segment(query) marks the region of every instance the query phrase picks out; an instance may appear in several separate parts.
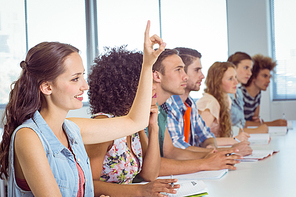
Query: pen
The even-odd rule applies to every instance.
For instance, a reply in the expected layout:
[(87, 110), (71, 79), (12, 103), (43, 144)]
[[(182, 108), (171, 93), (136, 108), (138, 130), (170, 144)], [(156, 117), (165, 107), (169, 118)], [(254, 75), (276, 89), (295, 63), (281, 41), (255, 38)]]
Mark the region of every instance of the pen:
[(234, 141), (235, 140), (240, 143), (241, 141), (234, 137)]
[[(174, 187), (174, 182), (172, 182), (171, 185), (171, 187)], [(171, 175), (171, 179), (173, 179), (173, 175)]]
[(259, 119), (262, 126), (263, 123), (261, 117), (259, 115)]
[(240, 127), (242, 133), (243, 131), (244, 133), (242, 122), (240, 119), (239, 129)]

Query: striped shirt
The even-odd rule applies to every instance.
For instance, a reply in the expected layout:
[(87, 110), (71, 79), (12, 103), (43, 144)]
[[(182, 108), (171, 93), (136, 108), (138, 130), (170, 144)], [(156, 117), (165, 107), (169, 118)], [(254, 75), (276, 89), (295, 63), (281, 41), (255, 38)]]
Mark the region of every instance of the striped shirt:
[(261, 96), (261, 91), (254, 97), (253, 97), (249, 94), (244, 86), (239, 87), (241, 88), (244, 98), (244, 110), (245, 120), (252, 121), (252, 119), (257, 108), (260, 104)]

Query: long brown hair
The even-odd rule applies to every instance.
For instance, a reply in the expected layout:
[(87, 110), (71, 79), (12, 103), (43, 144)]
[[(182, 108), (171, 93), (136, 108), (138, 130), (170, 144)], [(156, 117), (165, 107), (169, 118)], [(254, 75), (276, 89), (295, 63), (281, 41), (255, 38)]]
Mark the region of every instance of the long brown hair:
[(70, 45), (57, 42), (42, 42), (29, 50), (25, 60), (20, 63), (22, 70), (19, 79), (11, 84), (11, 91), (9, 97), (9, 102), (6, 106), (3, 118), (2, 119), (4, 126), (3, 138), (0, 147), (1, 152), (0, 155), (0, 177), (4, 178), (3, 175), (7, 176), (9, 148), (12, 134), (16, 128), (27, 120), (33, 117), (34, 113), (41, 108), (42, 102), (44, 99), (39, 88), (42, 83), (46, 81), (54, 81), (58, 76), (64, 72), (64, 68), (63, 63), (67, 56), (74, 52), (79, 52), (78, 49)]
[(204, 91), (209, 94), (215, 97), (217, 100), (220, 106), (219, 119), (220, 119), (219, 124), (220, 129), (219, 131), (220, 137), (228, 137), (232, 136), (231, 124), (231, 120), (230, 115), (228, 102), (225, 97), (225, 93), (223, 92), (221, 84), (222, 84), (222, 79), (224, 75), (228, 68), (232, 68), (231, 67), (235, 69), (235, 67), (232, 63), (228, 62), (216, 62), (209, 68), (208, 72), (207, 77), (205, 81), (206, 87)]

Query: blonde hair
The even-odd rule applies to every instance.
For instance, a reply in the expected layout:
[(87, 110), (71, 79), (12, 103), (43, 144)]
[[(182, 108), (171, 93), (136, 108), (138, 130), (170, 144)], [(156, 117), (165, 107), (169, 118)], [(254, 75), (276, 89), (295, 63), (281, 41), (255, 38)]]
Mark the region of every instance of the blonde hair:
[(228, 137), (232, 136), (231, 124), (231, 119), (229, 110), (228, 102), (225, 97), (225, 93), (223, 92), (221, 84), (222, 84), (222, 79), (224, 75), (228, 68), (234, 68), (235, 70), (235, 66), (233, 63), (227, 62), (216, 62), (209, 68), (208, 72), (207, 77), (205, 81), (206, 87), (204, 91), (209, 94), (215, 97), (217, 100), (220, 106), (219, 119), (220, 119), (219, 124), (220, 130), (219, 128), (219, 133), (220, 137)]

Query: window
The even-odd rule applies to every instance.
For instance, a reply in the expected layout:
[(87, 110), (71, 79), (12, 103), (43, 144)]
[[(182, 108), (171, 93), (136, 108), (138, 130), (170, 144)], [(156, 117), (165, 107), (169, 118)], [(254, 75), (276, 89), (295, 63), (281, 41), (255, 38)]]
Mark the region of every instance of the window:
[(273, 55), (277, 62), (274, 74), (273, 87), (273, 100), (292, 100), (296, 99), (296, 41), (295, 37), (296, 33), (296, 25), (295, 27), (296, 19), (296, 13), (294, 9), (296, 6), (296, 0), (284, 0), (286, 1), (278, 0), (272, 0), (271, 6), (273, 10), (272, 9), (273, 28), (274, 46)]
[[(0, 0), (0, 60), (1, 64), (0, 69), (0, 104), (7, 104), (10, 90), (10, 84), (18, 78), (21, 70), (19, 65), (21, 61), (25, 59), (27, 47), (29, 49), (39, 43), (45, 41), (56, 41), (64, 43), (68, 43), (76, 47), (80, 50), (80, 54), (83, 60), (85, 67), (86, 65), (86, 38), (85, 15), (84, 1), (78, 0), (53, 0), (49, 1), (45, 0), (27, 0), (23, 1), (15, 0)], [(25, 26), (25, 18), (27, 15), (27, 26)], [(87, 101), (87, 94), (84, 95), (85, 101)]]
[[(101, 53), (104, 46), (113, 47), (128, 44), (128, 49), (133, 50), (135, 49), (142, 50), (143, 46), (143, 36), (147, 19), (151, 20), (151, 28), (150, 35), (156, 34), (161, 36), (167, 44), (167, 48), (182, 47), (188, 47), (196, 49), (202, 53), (202, 60), (203, 72), (206, 77), (208, 68), (216, 61), (226, 61), (228, 56), (226, 13), (226, 4), (225, 0), (214, 0), (210, 1), (192, 0), (154, 0), (150, 1), (138, 0), (129, 0), (125, 1), (117, 0), (111, 0), (107, 1), (101, 0), (97, 0), (98, 20), (98, 28), (99, 50)], [(195, 98), (200, 98), (205, 87), (203, 83), (200, 91), (190, 93)]]
[[(226, 5), (225, 0), (214, 0), (210, 1), (194, 0), (177, 0), (173, 1), (165, 0), (128, 0), (124, 1), (120, 0), (97, 0), (97, 29), (98, 45), (99, 52), (103, 52), (103, 47), (107, 46), (110, 47), (119, 46), (128, 44), (128, 49), (133, 50), (143, 50), (144, 31), (147, 20), (151, 20), (151, 26), (150, 35), (156, 34), (161, 35), (167, 44), (167, 48), (181, 47), (190, 47), (196, 49), (202, 53), (202, 58), (203, 72), (206, 76), (209, 67), (216, 61), (227, 61), (227, 37), (226, 14)], [(0, 103), (3, 107), (8, 101), (8, 97), (10, 90), (10, 84), (17, 79), (21, 70), (19, 64), (25, 58), (26, 50), (43, 41), (57, 41), (71, 44), (80, 49), (82, 58), (85, 66), (87, 66), (86, 53), (87, 48), (86, 39), (86, 21), (85, 14), (88, 10), (85, 5), (85, 1), (79, 0), (26, 0), (22, 1), (16, 0), (0, 0), (0, 7)], [(201, 91), (192, 93), (193, 98), (200, 98), (205, 85), (201, 85)], [(86, 93), (83, 101), (87, 101)]]
[(0, 3), (0, 104), (6, 104), (8, 101), (10, 89), (10, 84), (18, 78), (21, 70), (20, 65), (20, 61), (25, 58), (26, 50), (25, 18), (24, 9), (24, 4), (17, 0), (1, 0)]
[(159, 13), (158, 0), (128, 0), (124, 1), (120, 0), (97, 0), (98, 26), (98, 35), (99, 53), (103, 52), (103, 47), (118, 47), (122, 45), (129, 45), (126, 47), (130, 50), (136, 50), (143, 51), (144, 33), (147, 21), (150, 20), (151, 24), (150, 35), (157, 34), (158, 36), (160, 31), (159, 24)]
[[(162, 37), (168, 43), (167, 48), (184, 47), (189, 47), (198, 50), (202, 55), (201, 61), (202, 65), (202, 71), (206, 78), (208, 69), (215, 61), (227, 61), (228, 56), (227, 27), (226, 4), (225, 0), (213, 0), (209, 1), (195, 0), (177, 0), (173, 1), (169, 0), (161, 0), (162, 32)], [(205, 88), (205, 79), (203, 81), (199, 92), (191, 92), (190, 95), (194, 98), (201, 98)]]

